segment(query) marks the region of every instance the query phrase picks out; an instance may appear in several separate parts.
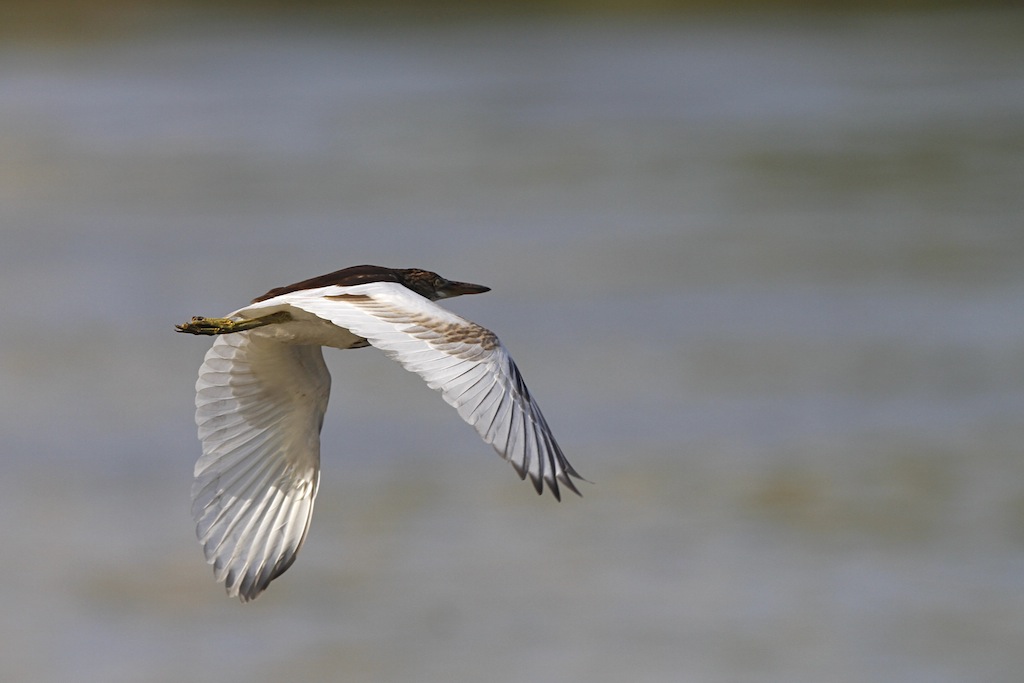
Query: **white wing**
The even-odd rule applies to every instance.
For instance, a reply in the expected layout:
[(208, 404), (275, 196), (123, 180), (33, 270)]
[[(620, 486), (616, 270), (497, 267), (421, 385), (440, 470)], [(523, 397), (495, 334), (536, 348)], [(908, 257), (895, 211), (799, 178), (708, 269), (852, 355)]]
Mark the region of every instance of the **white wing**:
[(205, 358), (196, 386), (196, 419), (204, 453), (196, 464), (192, 511), (207, 560), (214, 565), (216, 579), (224, 583), (229, 594), (251, 601), (292, 564), (307, 534), (319, 477), (319, 435), (329, 395), (330, 379), (319, 345), (290, 345), (256, 331), (218, 336)]
[(266, 307), (283, 308), (287, 305), (313, 314), (366, 339), (409, 370), (418, 374), (450, 404), (504, 458), (510, 462), (522, 479), (529, 475), (538, 493), (542, 492), (544, 482), (556, 498), (560, 497), (559, 482), (579, 495), (571, 477), (582, 479), (565, 458), (514, 362), (496, 336), (484, 328), (462, 318), (396, 283), (375, 282), (353, 286), (332, 286), (290, 293), (267, 300), (239, 312), (242, 316)]

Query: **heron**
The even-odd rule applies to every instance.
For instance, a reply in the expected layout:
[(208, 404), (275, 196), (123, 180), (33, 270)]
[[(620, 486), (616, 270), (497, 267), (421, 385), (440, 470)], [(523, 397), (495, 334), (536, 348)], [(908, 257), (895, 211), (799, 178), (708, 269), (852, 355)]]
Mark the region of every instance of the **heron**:
[(490, 291), (487, 286), (448, 280), (431, 271), (364, 265), (344, 269), (271, 290), (224, 318), (196, 317), (176, 327), (178, 332), (217, 336), (201, 366), (196, 384), (195, 417), (203, 453), (195, 464), (192, 511), (198, 537), (218, 582), (244, 603), (255, 598), (292, 565), (307, 535), (320, 477), (320, 434), (329, 397), (331, 379), (321, 347), (348, 349), (374, 346), (424, 380), (525, 480), (528, 476), (539, 495), (546, 489), (560, 501), (560, 485), (580, 496), (573, 479), (584, 481), (564, 455), (510, 355), (494, 333), (436, 304), (441, 299)]

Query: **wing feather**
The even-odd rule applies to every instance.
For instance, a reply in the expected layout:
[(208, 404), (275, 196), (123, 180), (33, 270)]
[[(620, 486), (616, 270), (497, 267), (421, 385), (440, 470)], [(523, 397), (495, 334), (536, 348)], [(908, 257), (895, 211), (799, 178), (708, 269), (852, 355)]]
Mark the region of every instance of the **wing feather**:
[(329, 321), (368, 341), (408, 370), (421, 376), (430, 387), (438, 391), (498, 454), (511, 463), (522, 479), (529, 475), (539, 494), (546, 485), (556, 498), (560, 498), (559, 481), (579, 495), (570, 477), (582, 479), (568, 462), (525, 384), (518, 368), (501, 343), (493, 333), (443, 308), (396, 283), (375, 282), (347, 287), (331, 286), (285, 294), (258, 304), (253, 307), (287, 304)]
[(246, 601), (254, 598), (292, 563), (307, 534), (319, 479), (319, 433), (328, 399), (330, 379), (318, 345), (290, 345), (256, 330), (217, 337), (207, 354), (197, 382), (196, 419), (204, 453), (196, 463), (192, 510), (198, 537), (219, 581), (224, 582), (228, 593)]

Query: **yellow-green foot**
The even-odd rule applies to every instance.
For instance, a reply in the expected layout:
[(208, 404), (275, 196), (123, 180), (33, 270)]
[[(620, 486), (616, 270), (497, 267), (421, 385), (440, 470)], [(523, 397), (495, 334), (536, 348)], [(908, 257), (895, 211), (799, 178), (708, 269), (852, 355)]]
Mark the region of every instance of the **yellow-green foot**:
[(215, 335), (235, 333), (260, 327), (271, 324), (286, 322), (292, 320), (291, 314), (286, 311), (279, 311), (272, 314), (252, 319), (211, 318), (199, 316), (194, 317), (188, 322), (175, 326), (176, 331), (198, 335)]

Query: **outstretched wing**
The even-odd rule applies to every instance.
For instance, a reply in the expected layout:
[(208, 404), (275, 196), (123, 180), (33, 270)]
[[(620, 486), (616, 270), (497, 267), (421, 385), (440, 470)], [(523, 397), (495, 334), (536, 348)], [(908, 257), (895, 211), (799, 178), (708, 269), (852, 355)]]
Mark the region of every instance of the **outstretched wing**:
[(308, 530), (319, 479), (319, 435), (329, 395), (330, 377), (319, 346), (285, 344), (261, 330), (218, 336), (205, 357), (196, 386), (196, 420), (204, 453), (195, 466), (192, 512), (208, 563), (213, 564), (217, 580), (224, 583), (229, 594), (245, 601), (253, 599), (292, 564)]
[(331, 286), (289, 293), (262, 302), (240, 312), (244, 314), (258, 308), (289, 305), (315, 315), (364, 338), (409, 370), (420, 375), (430, 387), (441, 392), (444, 398), (500, 455), (511, 463), (522, 479), (529, 475), (538, 493), (542, 492), (545, 483), (555, 497), (560, 499), (559, 482), (580, 495), (571, 477), (582, 479), (567, 460), (552, 434), (537, 404), (531, 396), (516, 365), (496, 336), (486, 329), (462, 318), (396, 283), (375, 282), (352, 286)]

